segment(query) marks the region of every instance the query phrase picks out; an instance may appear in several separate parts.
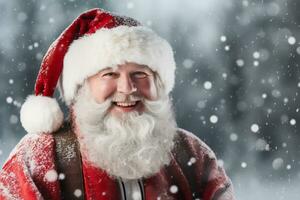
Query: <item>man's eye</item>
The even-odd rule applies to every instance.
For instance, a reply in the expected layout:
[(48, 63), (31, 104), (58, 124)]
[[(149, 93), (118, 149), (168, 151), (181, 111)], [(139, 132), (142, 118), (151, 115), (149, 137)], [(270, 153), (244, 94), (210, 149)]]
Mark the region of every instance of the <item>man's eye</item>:
[(102, 77), (116, 77), (117, 75), (117, 74), (113, 72), (109, 72), (104, 74), (103, 73)]
[(135, 78), (139, 78), (138, 79), (147, 77), (148, 75), (144, 72), (135, 72), (131, 75)]

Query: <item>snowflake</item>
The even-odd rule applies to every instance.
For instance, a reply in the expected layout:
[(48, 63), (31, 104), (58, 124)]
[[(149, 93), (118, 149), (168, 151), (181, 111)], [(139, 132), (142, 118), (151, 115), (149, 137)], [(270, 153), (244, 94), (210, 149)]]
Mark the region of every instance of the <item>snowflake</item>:
[(203, 82), (205, 83), (203, 84), (205, 89), (208, 90), (210, 90), (212, 87), (212, 83), (209, 81), (205, 81), (207, 82)]
[(277, 158), (273, 160), (272, 165), (273, 169), (277, 170), (281, 168), (283, 166), (283, 162), (284, 162), (282, 158)]
[(196, 158), (192, 157), (191, 157), (187, 164), (189, 166), (190, 166), (196, 162)]
[(222, 76), (225, 80), (227, 77), (227, 73), (222, 73)]
[(210, 122), (213, 123), (217, 123), (218, 121), (218, 117), (216, 115), (212, 115), (210, 118)]
[(247, 0), (243, 0), (242, 4), (244, 7), (248, 7), (249, 6), (249, 2)]
[(267, 94), (265, 93), (263, 93), (262, 96), (263, 99), (266, 99), (267, 98)]
[(255, 133), (259, 131), (259, 126), (256, 124), (252, 124), (250, 130), (251, 128), (251, 131)]
[(300, 47), (297, 47), (296, 51), (300, 56)]
[(170, 188), (170, 192), (174, 194), (178, 192), (178, 187), (176, 185), (172, 185)]
[(13, 102), (13, 98), (9, 96), (9, 97), (6, 98), (6, 102), (9, 104), (11, 104)]
[(60, 181), (61, 180), (64, 180), (65, 178), (65, 174), (64, 173), (60, 173), (58, 177)]
[(82, 191), (80, 189), (76, 189), (74, 192), (74, 196), (79, 197), (82, 195)]
[(290, 122), (291, 125), (295, 125), (296, 124), (296, 120), (295, 119), (291, 119)]
[(133, 2), (128, 2), (127, 5), (127, 9), (133, 9), (135, 5), (134, 4)]
[(57, 170), (51, 169), (53, 170), (49, 170), (45, 175), (45, 179), (49, 182), (55, 182), (57, 180), (58, 176), (57, 172), (55, 171)]
[(222, 35), (220, 38), (221, 43), (222, 42), (226, 42), (227, 38), (226, 36)]
[(241, 165), (242, 168), (246, 168), (247, 167), (247, 163), (246, 162), (242, 162)]
[(18, 122), (19, 121), (17, 116), (15, 115), (11, 115), (9, 120), (11, 124), (17, 124)]
[(183, 62), (183, 64), (184, 68), (189, 69), (193, 67), (194, 63), (194, 61), (190, 59), (185, 59)]
[(233, 141), (233, 142), (238, 140), (238, 135), (235, 133), (231, 133), (230, 136), (230, 140)]
[(291, 36), (288, 38), (288, 42), (290, 45), (294, 45), (296, 42), (296, 41), (295, 37)]
[(257, 51), (256, 50), (253, 54), (253, 58), (258, 59), (260, 58), (260, 53)]
[(243, 67), (245, 63), (243, 59), (240, 59), (236, 60), (236, 62), (237, 66), (242, 67)]
[(33, 46), (36, 48), (40, 45), (39, 44), (38, 42), (34, 42)]
[(230, 50), (230, 46), (228, 45), (227, 45), (224, 47), (225, 51), (229, 51)]

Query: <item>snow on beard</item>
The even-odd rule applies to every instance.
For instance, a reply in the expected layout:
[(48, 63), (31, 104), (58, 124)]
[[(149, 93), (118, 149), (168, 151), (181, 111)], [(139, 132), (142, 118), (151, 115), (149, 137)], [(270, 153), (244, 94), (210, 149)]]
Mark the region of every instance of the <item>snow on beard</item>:
[(156, 101), (150, 101), (143, 99), (142, 100), (146, 110), (141, 114), (134, 112), (125, 113), (120, 116), (115, 116), (107, 112), (111, 105), (113, 97), (100, 104), (95, 101), (90, 93), (88, 85), (85, 83), (78, 93), (74, 107), (74, 112), (77, 125), (80, 131), (79, 136), (79, 140), (83, 154), (83, 157), (96, 166), (104, 170), (113, 177), (121, 177), (124, 179), (135, 179), (143, 177), (148, 177), (158, 172), (162, 167), (170, 162), (170, 152), (173, 147), (173, 139), (176, 133), (176, 124), (173, 113), (171, 104), (167, 95)]

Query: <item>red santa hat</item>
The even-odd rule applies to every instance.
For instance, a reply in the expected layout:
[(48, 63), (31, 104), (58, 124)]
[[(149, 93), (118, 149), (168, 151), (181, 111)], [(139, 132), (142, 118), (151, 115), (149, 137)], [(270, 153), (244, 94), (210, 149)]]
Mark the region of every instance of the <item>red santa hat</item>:
[(171, 91), (174, 85), (175, 75), (175, 63), (172, 49), (168, 42), (156, 34), (150, 29), (143, 26), (136, 20), (126, 17), (114, 15), (103, 10), (96, 8), (85, 12), (78, 17), (73, 22), (53, 43), (49, 48), (42, 61), (35, 86), (35, 95), (30, 95), (22, 106), (20, 113), (20, 120), (25, 130), (29, 133), (38, 133), (53, 132), (59, 129), (63, 122), (63, 113), (53, 95), (56, 87), (59, 86), (63, 99), (67, 105), (71, 105), (76, 95), (78, 89), (83, 83), (86, 78), (97, 73), (101, 70), (107, 67), (111, 67), (128, 62), (134, 62), (139, 64), (146, 65), (159, 74), (167, 94)]

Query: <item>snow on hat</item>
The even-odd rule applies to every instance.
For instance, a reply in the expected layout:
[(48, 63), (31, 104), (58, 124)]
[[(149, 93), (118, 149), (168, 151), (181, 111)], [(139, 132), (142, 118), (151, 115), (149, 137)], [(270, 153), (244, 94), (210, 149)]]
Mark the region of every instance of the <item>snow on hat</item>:
[(170, 92), (174, 86), (175, 74), (175, 63), (172, 49), (168, 42), (156, 34), (150, 29), (141, 25), (138, 21), (127, 17), (114, 15), (101, 9), (96, 8), (87, 11), (74, 20), (72, 24), (57, 38), (49, 48), (42, 61), (40, 70), (35, 85), (35, 95), (30, 95), (22, 106), (20, 114), (20, 119), (23, 127), (29, 133), (36, 133), (53, 132), (59, 129), (63, 122), (63, 114), (56, 100), (53, 96), (56, 86), (59, 85), (62, 96), (67, 105), (71, 105), (78, 89), (82, 84), (86, 78), (95, 74), (107, 67), (111, 67), (128, 62), (134, 62), (138, 64), (146, 65), (159, 74), (165, 89), (166, 94)]

